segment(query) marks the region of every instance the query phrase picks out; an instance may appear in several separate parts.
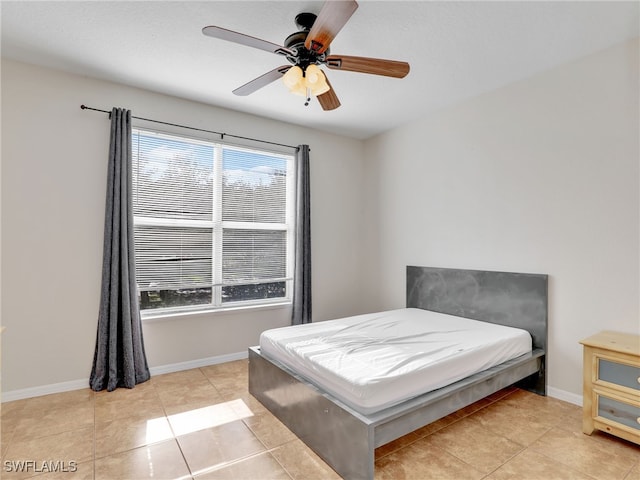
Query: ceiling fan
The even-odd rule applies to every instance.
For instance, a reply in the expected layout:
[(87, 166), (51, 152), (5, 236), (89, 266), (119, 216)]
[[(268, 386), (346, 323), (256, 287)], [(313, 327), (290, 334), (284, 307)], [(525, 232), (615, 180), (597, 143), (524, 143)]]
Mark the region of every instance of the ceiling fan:
[(291, 64), (278, 67), (233, 90), (235, 95), (246, 96), (281, 78), (292, 93), (305, 96), (307, 106), (311, 96), (316, 96), (323, 110), (332, 110), (340, 107), (340, 102), (324, 73), (318, 66), (323, 64), (330, 69), (372, 74), (398, 78), (403, 78), (409, 73), (410, 67), (407, 62), (364, 57), (340, 55), (331, 55), (329, 50), (330, 44), (358, 7), (357, 1), (346, 1), (327, 0), (324, 4), (319, 14), (301, 13), (296, 16), (295, 21), (300, 30), (290, 35), (286, 38), (283, 46), (217, 26), (207, 26), (202, 29), (204, 35), (229, 41), (278, 54), (284, 56)]

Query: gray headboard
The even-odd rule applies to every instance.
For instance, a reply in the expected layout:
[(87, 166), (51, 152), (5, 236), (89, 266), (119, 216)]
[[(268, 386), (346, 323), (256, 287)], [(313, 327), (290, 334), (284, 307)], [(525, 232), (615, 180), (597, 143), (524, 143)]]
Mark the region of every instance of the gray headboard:
[(514, 273), (407, 266), (407, 307), (419, 308), (528, 330), (532, 336), (534, 348), (540, 348), (547, 352), (547, 317), (548, 301), (547, 294), (548, 276), (543, 274)]

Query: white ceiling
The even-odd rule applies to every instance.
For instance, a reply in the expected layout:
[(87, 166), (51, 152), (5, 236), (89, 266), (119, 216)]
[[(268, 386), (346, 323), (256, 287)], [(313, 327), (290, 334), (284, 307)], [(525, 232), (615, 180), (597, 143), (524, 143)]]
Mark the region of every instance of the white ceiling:
[[(233, 95), (231, 90), (286, 62), (281, 56), (205, 36), (200, 32), (203, 26), (216, 25), (282, 45), (286, 37), (297, 30), (293, 20), (299, 12), (319, 13), (323, 1), (179, 1), (89, 1), (39, 2), (1, 1), (2, 56), (116, 82), (353, 137), (365, 138), (465, 99), (487, 92), (640, 35), (640, 1), (571, 2), (565, 1), (546, 2), (360, 1), (360, 7), (331, 44), (331, 53), (402, 60), (410, 63), (411, 71), (405, 79), (398, 79), (324, 69), (343, 105), (336, 110), (324, 112), (315, 101), (306, 108), (301, 97), (292, 96), (278, 80), (246, 98)], [(111, 105), (95, 105), (101, 109)]]

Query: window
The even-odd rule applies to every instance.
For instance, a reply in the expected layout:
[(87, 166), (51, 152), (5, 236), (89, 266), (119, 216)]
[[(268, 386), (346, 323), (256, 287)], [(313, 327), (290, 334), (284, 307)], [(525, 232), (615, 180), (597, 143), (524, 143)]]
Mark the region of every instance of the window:
[(293, 156), (243, 148), (190, 138), (134, 129), (132, 137), (132, 164), (134, 232), (137, 283), (142, 311), (159, 309), (169, 312), (290, 301), (292, 268), (294, 201)]

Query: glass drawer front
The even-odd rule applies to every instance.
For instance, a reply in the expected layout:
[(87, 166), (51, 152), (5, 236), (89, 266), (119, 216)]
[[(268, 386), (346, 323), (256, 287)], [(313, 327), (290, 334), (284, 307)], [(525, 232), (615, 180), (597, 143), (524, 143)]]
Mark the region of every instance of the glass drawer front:
[(599, 359), (599, 366), (598, 370), (599, 374), (599, 379), (610, 383), (627, 387), (640, 391), (640, 367), (636, 367), (624, 364), (614, 362), (602, 359)]
[(624, 425), (640, 431), (640, 408), (602, 396), (598, 396), (598, 416), (614, 421), (620, 424)]

